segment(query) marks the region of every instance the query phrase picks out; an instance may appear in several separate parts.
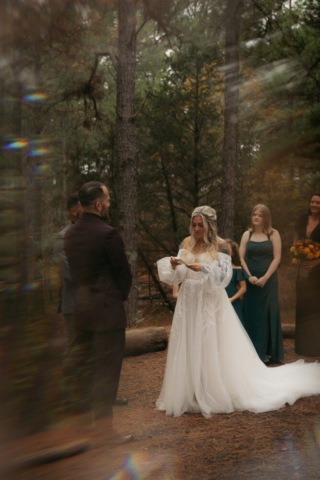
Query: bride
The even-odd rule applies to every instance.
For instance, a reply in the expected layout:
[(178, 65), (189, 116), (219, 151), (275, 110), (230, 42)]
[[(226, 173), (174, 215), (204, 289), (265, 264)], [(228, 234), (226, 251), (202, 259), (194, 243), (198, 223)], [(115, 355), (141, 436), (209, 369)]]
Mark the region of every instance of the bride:
[(216, 413), (228, 413), (238, 410), (249, 410), (256, 413), (276, 410), (287, 404), (293, 404), (299, 397), (320, 394), (320, 363), (306, 363), (302, 360), (275, 368), (268, 368), (259, 358), (253, 345), (235, 312), (225, 290), (232, 276), (231, 258), (226, 254), (220, 252), (217, 234), (215, 210), (205, 205), (195, 209), (192, 214), (190, 228), (191, 236), (186, 239), (176, 258), (163, 258), (157, 262), (160, 280), (170, 285), (181, 284), (172, 326), (165, 375), (161, 392), (156, 404), (159, 409), (165, 411), (167, 415), (180, 416), (185, 412), (202, 413), (206, 418)]

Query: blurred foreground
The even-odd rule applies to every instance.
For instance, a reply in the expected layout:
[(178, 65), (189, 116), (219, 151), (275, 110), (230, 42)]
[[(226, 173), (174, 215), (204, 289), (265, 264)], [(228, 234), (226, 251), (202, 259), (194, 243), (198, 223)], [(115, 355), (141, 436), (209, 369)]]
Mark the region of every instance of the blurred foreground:
[[(129, 406), (115, 409), (116, 424), (120, 431), (133, 433), (136, 439), (134, 443), (109, 450), (101, 447), (94, 447), (80, 455), (11, 475), (10, 480), (82, 480), (86, 479), (95, 480), (179, 480), (200, 478), (204, 480), (234, 480), (258, 478), (264, 480), (274, 478), (285, 480), (289, 478), (303, 480), (317, 478), (320, 467), (320, 397), (310, 397), (298, 400), (294, 405), (272, 412), (257, 415), (249, 412), (238, 412), (228, 415), (216, 415), (207, 420), (201, 415), (186, 414), (178, 418), (167, 417), (161, 412), (155, 410), (155, 405), (162, 383), (167, 352), (159, 352), (124, 360), (119, 395), (129, 399)], [(37, 449), (74, 438), (74, 431), (65, 423), (64, 437), (59, 430), (48, 431), (4, 446), (5, 457), (10, 458), (10, 452), (29, 453)], [(285, 340), (285, 363), (300, 359), (294, 352), (294, 340)], [(101, 425), (96, 434), (97, 440), (102, 444), (105, 434)]]

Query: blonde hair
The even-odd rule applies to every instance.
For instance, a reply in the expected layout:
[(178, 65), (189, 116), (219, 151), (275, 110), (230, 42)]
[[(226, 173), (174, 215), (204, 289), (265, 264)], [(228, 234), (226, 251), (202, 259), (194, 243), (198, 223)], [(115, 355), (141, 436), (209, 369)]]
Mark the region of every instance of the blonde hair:
[(197, 243), (193, 227), (193, 219), (198, 216), (202, 218), (204, 229), (204, 233), (205, 251), (212, 259), (217, 258), (218, 245), (217, 230), (216, 222), (217, 218), (216, 211), (212, 208), (208, 206), (202, 206), (194, 209), (192, 213), (191, 218), (189, 230), (191, 236), (191, 240), (188, 249), (188, 251), (192, 252)]
[(249, 232), (254, 232), (254, 226), (252, 222), (252, 217), (256, 210), (260, 210), (262, 214), (263, 218), (263, 233), (270, 235), (274, 230), (272, 227), (271, 215), (269, 210), (266, 206), (262, 204), (257, 204), (253, 209), (251, 213), (250, 222), (251, 220), (251, 225), (249, 229), (248, 228)]

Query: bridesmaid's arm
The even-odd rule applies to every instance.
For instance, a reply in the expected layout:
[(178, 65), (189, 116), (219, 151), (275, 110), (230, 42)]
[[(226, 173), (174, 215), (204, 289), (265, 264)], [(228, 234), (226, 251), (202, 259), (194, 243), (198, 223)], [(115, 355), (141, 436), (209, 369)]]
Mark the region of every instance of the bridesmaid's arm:
[(248, 280), (251, 282), (249, 283), (255, 284), (257, 280), (258, 281), (257, 277), (252, 276), (245, 261), (246, 249), (247, 244), (249, 239), (249, 231), (245, 231), (243, 235), (241, 241), (239, 249), (241, 264), (244, 269), (248, 274), (250, 276)]
[(245, 280), (242, 280), (238, 282), (240, 287), (236, 294), (232, 297), (231, 296), (230, 301), (231, 303), (237, 299), (243, 296), (247, 289), (246, 282)]
[(268, 270), (264, 276), (260, 278), (256, 284), (258, 286), (263, 287), (269, 279), (271, 276), (277, 269), (280, 263), (281, 259), (281, 239), (280, 234), (275, 229), (271, 235), (270, 239), (273, 245), (273, 260), (270, 265)]

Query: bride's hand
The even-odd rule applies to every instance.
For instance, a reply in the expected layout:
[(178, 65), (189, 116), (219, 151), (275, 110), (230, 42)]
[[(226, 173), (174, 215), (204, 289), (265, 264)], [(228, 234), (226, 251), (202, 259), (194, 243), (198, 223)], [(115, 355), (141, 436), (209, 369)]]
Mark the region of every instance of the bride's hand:
[(175, 270), (178, 265), (180, 264), (178, 260), (176, 258), (172, 257), (170, 257), (170, 261), (172, 269)]
[(196, 272), (200, 272), (202, 269), (203, 265), (200, 263), (193, 263), (195, 264), (191, 264), (187, 265), (188, 268)]

